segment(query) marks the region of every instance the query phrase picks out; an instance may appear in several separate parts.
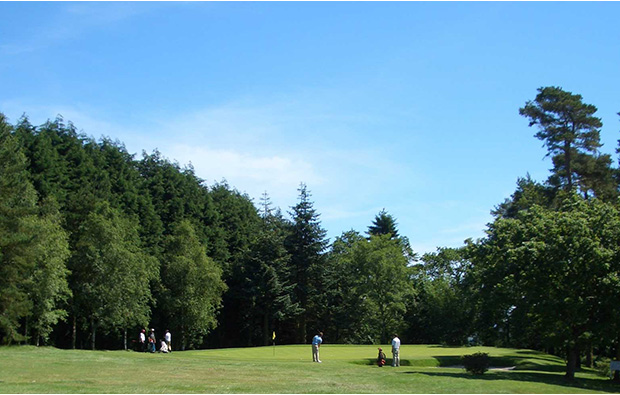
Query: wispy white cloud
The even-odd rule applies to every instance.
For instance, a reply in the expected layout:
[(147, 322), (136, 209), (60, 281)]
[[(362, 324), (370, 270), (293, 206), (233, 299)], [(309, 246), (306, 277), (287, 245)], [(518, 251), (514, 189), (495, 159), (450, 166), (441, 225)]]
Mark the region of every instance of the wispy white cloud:
[(264, 192), (268, 193), (274, 202), (285, 200), (289, 202), (293, 200), (300, 182), (304, 182), (316, 185), (321, 184), (325, 179), (318, 174), (312, 163), (291, 156), (275, 155), (265, 156), (258, 153), (228, 149), (214, 149), (205, 145), (191, 146), (184, 144), (175, 144), (165, 150), (166, 154), (185, 163), (191, 162), (197, 174), (210, 184), (225, 179), (234, 187), (256, 199)]
[(0, 54), (11, 55), (33, 52), (79, 39), (87, 32), (92, 29), (108, 28), (120, 22), (125, 21), (137, 15), (151, 12), (165, 6), (165, 4), (140, 2), (117, 2), (103, 3), (97, 2), (75, 3), (69, 2), (54, 8), (54, 12), (47, 14), (43, 22), (30, 28), (17, 31), (9, 37), (4, 37), (0, 47)]
[(159, 136), (175, 136), (192, 142), (192, 144), (207, 144), (212, 147), (266, 147), (275, 146), (277, 142), (281, 140), (280, 135), (282, 131), (281, 121), (278, 115), (279, 109), (264, 104), (256, 105), (245, 105), (241, 103), (227, 103), (203, 108), (176, 114), (162, 116), (157, 114), (147, 117), (157, 122), (153, 126)]
[[(342, 119), (338, 118), (338, 111), (327, 103), (320, 103), (316, 98), (305, 100), (276, 97), (260, 99), (246, 98), (233, 102), (204, 107), (172, 116), (164, 114), (144, 117), (151, 120), (149, 141), (161, 141), (159, 149), (163, 151), (171, 149), (173, 143), (178, 145), (170, 155), (183, 162), (191, 160), (197, 170), (210, 179), (220, 174), (232, 182), (234, 178), (241, 180), (236, 186), (249, 192), (257, 189), (257, 185), (266, 185), (269, 193), (276, 195), (288, 195), (281, 190), (285, 188), (295, 193), (300, 182), (306, 183), (312, 191), (334, 203), (341, 201), (346, 194), (355, 188), (360, 192), (360, 196), (369, 195), (384, 182), (397, 178), (404, 170), (382, 146), (381, 141), (370, 144), (366, 142), (369, 138), (349, 113), (344, 113)], [(368, 121), (370, 116), (366, 114), (361, 117)]]

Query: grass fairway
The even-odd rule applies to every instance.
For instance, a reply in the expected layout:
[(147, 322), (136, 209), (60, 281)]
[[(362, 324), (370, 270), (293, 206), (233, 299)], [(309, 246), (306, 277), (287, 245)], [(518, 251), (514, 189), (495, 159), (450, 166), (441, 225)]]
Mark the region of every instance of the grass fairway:
[[(563, 379), (564, 365), (561, 359), (533, 351), (479, 347), (467, 348), (448, 348), (439, 346), (403, 345), (401, 349), (401, 368), (379, 367), (372, 365), (378, 346), (351, 346), (326, 344), (321, 349), (321, 364), (311, 362), (311, 346), (277, 346), (275, 350), (271, 347), (174, 352), (168, 355), (118, 351), (61, 350), (52, 348), (18, 347), (0, 347), (0, 393), (7, 393), (583, 393), (620, 392), (619, 386), (587, 369), (577, 373), (576, 381), (569, 383)], [(494, 366), (516, 366), (514, 370), (492, 370), (481, 376), (473, 376), (454, 366), (459, 363), (459, 356), (479, 352), (489, 352)]]

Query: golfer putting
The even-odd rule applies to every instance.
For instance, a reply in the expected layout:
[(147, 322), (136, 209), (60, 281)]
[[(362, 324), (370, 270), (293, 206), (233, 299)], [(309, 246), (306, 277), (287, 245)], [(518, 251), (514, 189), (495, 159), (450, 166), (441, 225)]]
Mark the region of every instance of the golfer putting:
[(319, 331), (317, 335), (315, 335), (312, 341), (312, 350), (313, 362), (317, 362), (320, 363), (322, 362), (319, 357), (319, 352), (320, 344), (321, 346), (323, 340), (322, 339), (323, 333)]

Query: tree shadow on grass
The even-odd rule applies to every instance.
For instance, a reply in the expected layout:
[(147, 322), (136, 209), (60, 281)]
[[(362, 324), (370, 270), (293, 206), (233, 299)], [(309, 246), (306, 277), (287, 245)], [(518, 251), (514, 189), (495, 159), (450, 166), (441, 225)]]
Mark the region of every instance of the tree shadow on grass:
[[(553, 372), (558, 373), (565, 372), (565, 366), (558, 364), (558, 359), (554, 357), (546, 358), (536, 354), (526, 357), (514, 356), (489, 357), (489, 365), (495, 367), (514, 367), (518, 370), (532, 370), (546, 372)], [(438, 363), (438, 367), (448, 367), (462, 365), (462, 357), (458, 356), (432, 356)]]
[(433, 377), (444, 378), (449, 377), (463, 379), (487, 381), (520, 381), (562, 386), (571, 388), (592, 390), (597, 391), (613, 393), (618, 393), (620, 390), (620, 385), (610, 380), (604, 380), (578, 377), (573, 380), (568, 380), (562, 375), (543, 372), (521, 372), (517, 371), (503, 372), (494, 372), (481, 375), (475, 375), (465, 372), (460, 373), (452, 372), (436, 372), (408, 371), (401, 374), (418, 374)]
[[(352, 361), (352, 363), (362, 365), (377, 365), (377, 358), (364, 358), (366, 359)], [(413, 366), (413, 365), (410, 360), (405, 360), (401, 359), (400, 364), (400, 366)], [(390, 358), (386, 358), (385, 361), (385, 366), (390, 366), (392, 363), (392, 359)]]
[(558, 360), (558, 357), (554, 356), (554, 355), (542, 353), (537, 351), (529, 350), (521, 350), (514, 352), (519, 355), (523, 355), (528, 356), (524, 358), (532, 358), (542, 360), (554, 361)]
[(439, 344), (434, 344), (432, 345), (428, 345), (425, 347), (432, 348), (444, 348), (448, 349), (463, 348), (468, 348), (468, 346), (458, 345)]

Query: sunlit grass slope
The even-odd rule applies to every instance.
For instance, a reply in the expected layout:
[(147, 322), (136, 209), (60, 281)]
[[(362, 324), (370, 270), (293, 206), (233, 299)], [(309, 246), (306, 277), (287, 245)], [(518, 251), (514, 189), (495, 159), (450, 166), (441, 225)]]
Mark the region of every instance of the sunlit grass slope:
[[(534, 351), (478, 347), (468, 348), (450, 348), (438, 346), (406, 345), (401, 346), (401, 368), (378, 367), (373, 364), (378, 346), (326, 345), (321, 348), (321, 364), (311, 362), (311, 346), (286, 346), (228, 349), (175, 352), (169, 355), (116, 351), (61, 350), (50, 348), (18, 347), (0, 347), (0, 392), (5, 393), (581, 393), (620, 392), (620, 387), (590, 371), (578, 372), (576, 382), (568, 383), (563, 378), (564, 363), (561, 359)], [(457, 366), (461, 355), (486, 351), (492, 358), (492, 365), (500, 367), (515, 366), (514, 371), (493, 370), (480, 377), (472, 376)], [(389, 346), (384, 347), (390, 359)]]

